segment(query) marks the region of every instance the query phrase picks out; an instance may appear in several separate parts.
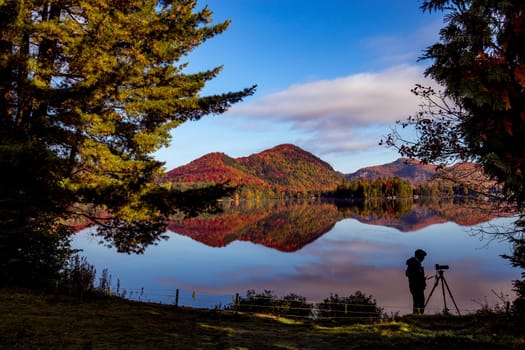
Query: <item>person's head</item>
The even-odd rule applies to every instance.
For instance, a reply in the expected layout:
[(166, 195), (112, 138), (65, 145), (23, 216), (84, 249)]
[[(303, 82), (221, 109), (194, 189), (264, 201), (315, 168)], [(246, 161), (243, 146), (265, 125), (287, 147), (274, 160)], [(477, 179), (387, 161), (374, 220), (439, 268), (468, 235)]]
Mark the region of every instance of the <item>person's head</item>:
[(425, 257), (428, 254), (423, 250), (421, 249), (417, 249), (414, 254), (414, 255), (418, 260), (423, 261)]

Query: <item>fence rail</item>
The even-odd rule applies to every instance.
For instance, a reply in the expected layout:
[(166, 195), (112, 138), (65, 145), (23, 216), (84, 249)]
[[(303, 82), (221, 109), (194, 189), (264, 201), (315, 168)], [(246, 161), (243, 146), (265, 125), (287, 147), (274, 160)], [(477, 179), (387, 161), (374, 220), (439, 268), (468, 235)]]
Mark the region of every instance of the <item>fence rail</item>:
[[(237, 292), (229, 294), (217, 294), (192, 290), (187, 290), (179, 288), (173, 289), (147, 289), (143, 288), (127, 289), (122, 288), (119, 290), (108, 291), (111, 294), (116, 295), (127, 299), (146, 302), (153, 302), (178, 306), (183, 306), (208, 309), (227, 309), (231, 310), (254, 309), (266, 309), (269, 313), (278, 314), (283, 317), (290, 316), (297, 318), (314, 318), (319, 320), (328, 319), (371, 319), (370, 312), (365, 309), (368, 308), (373, 309), (377, 305), (353, 303), (340, 303), (334, 302), (330, 305), (342, 307), (342, 310), (334, 309), (329, 311), (335, 315), (328, 317), (318, 315), (326, 310), (318, 307), (327, 301), (311, 300), (304, 300), (303, 302), (310, 305), (310, 307), (288, 305), (282, 305), (292, 300), (286, 298), (258, 296), (254, 299), (262, 301), (259, 303), (254, 303), (252, 299), (250, 303), (243, 303), (244, 298)], [(390, 313), (412, 313), (412, 307), (405, 305), (382, 305), (378, 304), (377, 307), (382, 309), (395, 310)], [(477, 309), (472, 309), (460, 308), (460, 312), (463, 314), (473, 313), (480, 310), (481, 307)], [(303, 312), (311, 310), (311, 315), (305, 316), (293, 312)], [(356, 308), (360, 308), (366, 310), (356, 310)]]

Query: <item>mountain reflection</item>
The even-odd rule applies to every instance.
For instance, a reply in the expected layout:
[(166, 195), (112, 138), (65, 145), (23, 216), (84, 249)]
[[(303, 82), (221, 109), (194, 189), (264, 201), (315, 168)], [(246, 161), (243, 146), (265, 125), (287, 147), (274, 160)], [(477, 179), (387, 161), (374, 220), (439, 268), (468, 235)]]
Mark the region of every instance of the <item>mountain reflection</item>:
[(488, 203), (472, 202), (457, 203), (452, 200), (444, 201), (380, 201), (329, 203), (318, 201), (286, 202), (275, 201), (263, 202), (243, 202), (239, 204), (232, 202), (225, 205), (221, 214), (203, 215), (194, 218), (176, 219), (170, 222), (168, 226), (169, 230), (188, 237), (212, 247), (223, 247), (234, 241), (247, 241), (286, 252), (294, 252), (304, 247), (332, 229), (338, 221), (350, 218), (366, 224), (391, 227), (403, 232), (414, 232), (431, 225), (448, 222), (454, 222), (459, 225), (469, 226), (487, 222), (498, 216), (506, 216), (502, 212), (493, 210)]
[(297, 251), (333, 228), (336, 222), (342, 219), (342, 214), (335, 205), (327, 203), (318, 203), (302, 202), (298, 203), (268, 202), (263, 204), (253, 205), (232, 206), (225, 208), (224, 213), (213, 215), (205, 215), (197, 217), (173, 221), (168, 225), (168, 229), (179, 234), (184, 235), (213, 247), (222, 247), (235, 240), (248, 241), (282, 251), (289, 252)]
[(497, 217), (504, 217), (510, 214), (495, 207), (489, 202), (479, 201), (457, 200), (451, 199), (428, 199), (415, 202), (411, 200), (391, 201), (381, 200), (356, 203), (343, 203), (337, 204), (339, 210), (343, 212), (343, 218), (352, 218), (366, 224), (383, 226), (395, 228), (402, 232), (412, 232), (420, 230), (431, 225), (452, 222), (462, 226), (472, 226), (487, 222)]

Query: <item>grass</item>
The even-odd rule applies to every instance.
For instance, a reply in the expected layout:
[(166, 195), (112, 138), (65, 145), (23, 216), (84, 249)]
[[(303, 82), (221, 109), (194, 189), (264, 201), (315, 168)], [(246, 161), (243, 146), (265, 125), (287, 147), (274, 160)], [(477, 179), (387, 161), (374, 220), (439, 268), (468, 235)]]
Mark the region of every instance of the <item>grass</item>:
[(229, 311), (188, 309), (165, 305), (135, 302), (113, 297), (85, 298), (81, 300), (77, 298), (22, 290), (0, 289), (0, 349), (441, 349), (525, 349), (525, 337), (522, 324), (492, 315), (446, 316), (406, 316), (395, 322), (335, 327), (320, 326), (311, 322), (297, 322), (286, 319), (243, 314)]

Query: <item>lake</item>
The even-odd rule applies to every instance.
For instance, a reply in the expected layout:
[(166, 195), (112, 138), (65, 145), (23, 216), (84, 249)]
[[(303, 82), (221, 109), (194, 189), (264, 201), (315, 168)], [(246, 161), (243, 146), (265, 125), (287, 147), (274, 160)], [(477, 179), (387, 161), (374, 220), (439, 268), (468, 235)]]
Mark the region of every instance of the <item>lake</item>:
[[(472, 312), (486, 305), (502, 304), (501, 297), (506, 300), (513, 300), (512, 280), (520, 278), (520, 270), (513, 267), (499, 255), (512, 253), (507, 241), (493, 240), (478, 233), (480, 228), (496, 225), (509, 226), (513, 218), (496, 217), (480, 209), (479, 205), (459, 205), (451, 203), (435, 203), (431, 205), (389, 204), (346, 206), (316, 202), (297, 202), (291, 203), (273, 202), (269, 204), (248, 203), (228, 204), (224, 213), (174, 221), (168, 226), (167, 239), (150, 246), (140, 255), (118, 253), (112, 248), (99, 244), (99, 237), (93, 237), (94, 228), (85, 229), (74, 237), (73, 247), (83, 249), (82, 253), (99, 273), (106, 268), (112, 277), (112, 288), (116, 289), (118, 280), (119, 292), (126, 291), (126, 298), (171, 304), (175, 302), (175, 293), (179, 289), (179, 305), (208, 308), (221, 307), (231, 303), (237, 292), (244, 297), (249, 289), (260, 293), (267, 289), (281, 297), (291, 293), (306, 297), (309, 302), (318, 303), (333, 294), (348, 296), (359, 291), (376, 299), (378, 305), (388, 312), (411, 313), (412, 306), (406, 278), (404, 274), (405, 262), (420, 247), (428, 252), (424, 265), (428, 277), (435, 274), (435, 264), (446, 264), (451, 267), (443, 273), (461, 313)], [(427, 306), (427, 313), (440, 313), (445, 306), (439, 285)], [(455, 308), (447, 294), (447, 306), (455, 314)], [(429, 278), (426, 296), (431, 289), (435, 281)]]

